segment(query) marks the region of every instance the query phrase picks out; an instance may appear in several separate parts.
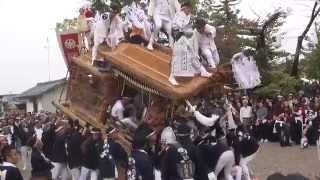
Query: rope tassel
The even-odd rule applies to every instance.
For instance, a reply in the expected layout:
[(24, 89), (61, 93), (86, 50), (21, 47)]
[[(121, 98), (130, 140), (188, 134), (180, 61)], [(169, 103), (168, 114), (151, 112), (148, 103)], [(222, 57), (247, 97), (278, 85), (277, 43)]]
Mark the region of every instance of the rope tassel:
[(168, 97), (164, 95), (155, 89), (150, 87), (145, 83), (141, 83), (136, 80), (129, 75), (117, 69), (113, 69), (113, 74), (114, 72), (115, 76), (119, 76), (123, 78), (125, 81), (134, 86), (138, 88), (153, 94), (164, 97)]

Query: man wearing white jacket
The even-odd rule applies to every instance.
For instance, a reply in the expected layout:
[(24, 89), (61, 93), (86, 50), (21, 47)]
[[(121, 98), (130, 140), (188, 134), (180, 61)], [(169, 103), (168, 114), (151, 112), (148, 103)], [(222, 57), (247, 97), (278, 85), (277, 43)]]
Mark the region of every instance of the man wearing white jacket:
[(129, 98), (123, 97), (123, 98), (116, 101), (111, 110), (111, 115), (113, 119), (114, 119), (116, 123), (120, 123), (119, 122), (127, 126), (128, 127), (135, 129), (137, 128), (137, 124), (135, 122), (133, 117), (125, 117), (125, 113), (126, 109), (131, 102), (132, 100)]
[(207, 72), (203, 65), (200, 62), (197, 53), (194, 49), (195, 45), (194, 46), (193, 32), (191, 22), (190, 23), (192, 9), (192, 5), (190, 3), (186, 3), (182, 5), (181, 11), (177, 12), (174, 18), (172, 27), (175, 41), (173, 48), (173, 52), (171, 64), (171, 70), (169, 78), (169, 82), (173, 85), (179, 85), (175, 78), (176, 77), (193, 77), (197, 73), (201, 73), (201, 76), (205, 77), (209, 77), (213, 74)]
[[(208, 174), (208, 179), (210, 180), (214, 180), (216, 179), (215, 175), (217, 175), (221, 172), (225, 173), (224, 174), (224, 178), (227, 180), (233, 180), (232, 176), (231, 175), (232, 166), (234, 165), (234, 154), (228, 147), (223, 144), (219, 143), (214, 143), (216, 144), (206, 145), (199, 148), (203, 150), (203, 153), (207, 153), (211, 155), (210, 157), (204, 156), (210, 158), (206, 160), (212, 161), (216, 160), (216, 164), (214, 168), (214, 172)], [(214, 114), (213, 114), (209, 117), (207, 117), (202, 114), (198, 111), (196, 110), (195, 106), (192, 106), (189, 101), (186, 101), (190, 111), (193, 112), (196, 119), (201, 124), (207, 127), (213, 127), (216, 122), (219, 118), (219, 116)], [(212, 157), (216, 157), (217, 158), (212, 158)]]
[(180, 11), (180, 3), (176, 0), (150, 0), (150, 2), (148, 10), (148, 14), (150, 18), (154, 21), (154, 26), (155, 24), (154, 30), (152, 34), (149, 42), (148, 47), (149, 50), (153, 50), (153, 43), (155, 39), (157, 39), (158, 34), (161, 28), (164, 28), (169, 38), (169, 43), (171, 47), (173, 44), (173, 39), (171, 34), (172, 22), (173, 19), (176, 13)]
[(210, 68), (215, 68), (219, 64), (220, 60), (216, 45), (214, 39), (216, 36), (216, 28), (206, 23), (207, 22), (203, 19), (197, 19), (196, 22), (195, 39), (197, 43), (196, 51), (198, 52), (200, 48), (200, 50), (201, 54), (205, 57), (208, 63)]
[(194, 106), (187, 100), (186, 99), (186, 103), (188, 107), (188, 111), (194, 114), (195, 117), (198, 122), (204, 126), (209, 127), (213, 126), (215, 123), (219, 118), (219, 116), (215, 114), (212, 114), (211, 117), (207, 117), (202, 114), (198, 111), (196, 110), (196, 106)]
[(187, 2), (182, 5), (181, 10), (176, 13), (173, 19), (172, 26), (173, 31), (177, 31), (183, 33), (183, 32), (192, 30), (191, 16), (192, 14), (192, 7), (191, 3)]
[(94, 44), (92, 48), (92, 65), (94, 61), (97, 60), (98, 49), (99, 45), (106, 41), (107, 36), (109, 27), (110, 27), (110, 14), (106, 12), (106, 13), (99, 14), (101, 13), (99, 12), (98, 11), (95, 17), (95, 22), (93, 26), (93, 28)]
[(196, 73), (200, 73), (202, 77), (204, 77), (208, 78), (212, 76), (212, 74), (208, 72), (200, 62), (194, 51), (191, 37), (192, 35), (192, 31), (190, 35), (190, 33), (184, 33), (174, 45), (173, 48), (173, 54), (171, 64), (171, 70), (170, 75), (168, 80), (171, 84), (175, 86), (179, 85), (180, 84), (176, 81), (175, 77), (194, 77)]
[(106, 41), (107, 41), (108, 46), (113, 49), (117, 47), (120, 42), (124, 39), (124, 23), (121, 18), (119, 14), (121, 10), (121, 7), (118, 7), (117, 5), (113, 5), (111, 6), (110, 21), (110, 25), (109, 30)]
[(140, 44), (142, 43), (144, 44), (149, 41), (149, 40), (151, 36), (151, 24), (149, 21), (144, 8), (145, 7), (147, 2), (143, 0), (134, 0), (128, 9), (127, 13), (127, 17), (130, 24), (132, 30), (130, 34), (130, 39), (132, 43)]

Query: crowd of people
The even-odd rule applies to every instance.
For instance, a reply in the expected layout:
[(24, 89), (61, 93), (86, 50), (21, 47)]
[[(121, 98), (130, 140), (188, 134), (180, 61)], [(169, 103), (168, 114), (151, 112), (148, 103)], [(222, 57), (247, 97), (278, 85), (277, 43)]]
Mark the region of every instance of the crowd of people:
[[(78, 20), (78, 30), (82, 38), (82, 45), (88, 49), (92, 46), (92, 62), (94, 65), (101, 64), (102, 59), (98, 58), (98, 48), (100, 44), (105, 43), (113, 50), (117, 47), (119, 43), (125, 40), (135, 44), (144, 46), (151, 51), (154, 49), (154, 44), (161, 36), (161, 31), (163, 36), (168, 40), (168, 45), (172, 50), (172, 55), (170, 75), (168, 81), (175, 86), (180, 85), (175, 77), (192, 77), (199, 73), (203, 77), (209, 78), (213, 75), (220, 61), (218, 50), (215, 43), (216, 32), (216, 28), (208, 23), (204, 18), (192, 16), (193, 8), (191, 1), (187, 1), (181, 4), (176, 0), (150, 0), (150, 2), (143, 0), (133, 0), (131, 4), (121, 7), (116, 4), (111, 4), (109, 10), (101, 10), (96, 12), (95, 17), (89, 7), (81, 8)], [(244, 48), (243, 50), (232, 57), (231, 61), (235, 79), (243, 90), (253, 88), (260, 84), (260, 74), (253, 58), (254, 52), (249, 48)]]
[(300, 145), (304, 148), (310, 145), (316, 145), (319, 135), (318, 128), (319, 130), (320, 106), (320, 94), (315, 94), (311, 96), (307, 96), (301, 90), (296, 96), (291, 93), (285, 96), (279, 95), (272, 98), (254, 98), (242, 97), (242, 102), (234, 99), (234, 95), (229, 98), (230, 103), (229, 108), (233, 116), (227, 116), (229, 124), (237, 124), (237, 121), (243, 124), (242, 128), (254, 137), (261, 142), (280, 142), (281, 146), (290, 146), (294, 144)]
[[(99, 129), (88, 125), (82, 127), (77, 120), (72, 120), (58, 114), (45, 113), (29, 114), (12, 114), (5, 117), (1, 122), (1, 137), (0, 145), (1, 155), (0, 176), (6, 180), (19, 180), (23, 178), (17, 166), (21, 154), (22, 171), (28, 170), (27, 166), (31, 161), (31, 179), (71, 179), (76, 180), (117, 179), (124, 171), (127, 179), (134, 180), (141, 179), (145, 180), (154, 179), (216, 179), (216, 174), (220, 174), (229, 179), (233, 179), (231, 171), (237, 164), (237, 174), (233, 174), (241, 179), (242, 171), (249, 173), (246, 163), (246, 157), (256, 153), (260, 145), (250, 140), (250, 136), (243, 134), (240, 139), (232, 144), (238, 151), (234, 152), (225, 143), (218, 143), (216, 136), (211, 133), (206, 133), (195, 138), (192, 127), (188, 125), (183, 117), (178, 117), (174, 124), (166, 127), (160, 132), (153, 129), (148, 123), (142, 122), (135, 130), (132, 141), (131, 151), (127, 152), (119, 141), (118, 130), (114, 128)], [(219, 116), (206, 117), (192, 106), (195, 118), (206, 128), (212, 128)], [(250, 150), (242, 148), (244, 141), (253, 143)]]
[[(316, 144), (319, 136), (320, 106), (320, 93), (309, 97), (301, 92), (295, 95), (291, 94), (284, 96), (278, 95), (272, 98), (257, 98), (253, 96), (240, 96), (240, 93), (228, 93), (218, 99), (200, 98), (196, 106), (191, 104), (196, 101), (187, 101), (182, 111), (178, 110), (173, 114), (173, 121), (166, 124), (161, 130), (154, 129), (145, 119), (131, 126), (124, 121), (122, 125), (128, 125), (133, 131), (130, 150), (126, 151), (120, 137), (119, 130), (115, 128), (98, 129), (89, 125), (81, 126), (78, 120), (72, 120), (60, 114), (44, 113), (10, 114), (1, 120), (1, 128), (0, 145), (1, 155), (0, 176), (6, 180), (19, 180), (23, 179), (17, 165), (21, 155), (21, 171), (29, 170), (28, 165), (31, 161), (31, 179), (71, 179), (76, 180), (93, 179), (115, 179), (123, 175), (130, 180), (153, 180), (189, 179), (200, 180), (225, 179), (232, 180), (251, 179), (252, 173), (248, 167), (248, 163), (254, 159), (260, 147), (259, 143), (272, 142), (280, 142), (281, 146), (300, 144), (302, 148)], [(132, 106), (130, 98), (121, 98), (121, 101), (116, 101), (110, 113), (113, 121), (121, 121), (126, 115), (127, 108), (131, 109), (138, 106)], [(132, 123), (137, 122), (131, 118)]]

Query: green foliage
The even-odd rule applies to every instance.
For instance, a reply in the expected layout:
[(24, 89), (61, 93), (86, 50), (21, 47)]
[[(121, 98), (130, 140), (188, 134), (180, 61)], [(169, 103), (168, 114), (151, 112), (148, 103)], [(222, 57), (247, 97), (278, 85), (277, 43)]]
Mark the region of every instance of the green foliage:
[[(306, 57), (303, 62), (305, 66), (304, 70), (307, 77), (311, 79), (315, 79), (320, 80), (320, 46), (319, 44), (320, 40), (318, 40), (318, 43), (315, 48), (310, 52), (312, 53), (307, 54)], [(320, 38), (320, 32), (318, 32), (318, 39)]]
[(221, 22), (216, 22), (228, 26), (230, 26), (225, 28), (229, 28), (232, 26), (239, 24), (238, 23), (238, 18), (239, 10), (234, 7), (238, 4), (239, 4), (239, 0), (219, 0), (213, 6), (213, 7), (214, 12), (212, 13), (218, 15), (215, 17), (219, 17), (220, 15), (220, 18), (216, 18)]
[(192, 6), (194, 11), (193, 13), (196, 13), (197, 9), (198, 0), (179, 0), (179, 1), (181, 5), (185, 3), (191, 3)]
[(99, 11), (101, 12), (107, 10), (108, 5), (107, 5), (106, 1), (102, 0), (90, 0), (90, 1), (92, 4), (92, 9), (94, 12)]
[(127, 1), (131, 1), (129, 0), (88, 0), (92, 5), (92, 9), (94, 13), (97, 11), (104, 12), (109, 10), (111, 5), (116, 5), (120, 7), (125, 6), (123, 5), (130, 3)]
[(316, 48), (311, 54), (310, 54), (307, 56), (306, 61), (306, 73), (307, 77), (312, 78), (310, 79), (315, 79), (320, 80), (320, 48), (318, 44)]
[(288, 53), (280, 49), (281, 44), (277, 41), (279, 41), (279, 35), (278, 33), (284, 22), (285, 17), (286, 18), (287, 14), (286, 12), (280, 9), (279, 9), (274, 12), (269, 14), (268, 14), (267, 18), (263, 24), (262, 23), (262, 28), (259, 33), (257, 37), (257, 45), (256, 43), (257, 54), (256, 58), (259, 62), (257, 63), (263, 74), (267, 71), (271, 70), (271, 63), (284, 57), (288, 56)]
[(259, 88), (254, 91), (254, 93), (261, 97), (270, 97), (277, 93), (286, 94), (297, 91), (301, 85), (301, 81), (291, 76), (287, 73), (280, 71), (271, 71), (267, 77), (266, 75), (267, 79), (266, 77), (263, 82), (264, 86)]
[(77, 31), (77, 18), (73, 18), (75, 19), (63, 19), (65, 20), (61, 23), (56, 23), (56, 32), (64, 32)]
[(239, 0), (203, 0), (199, 2), (198, 3), (196, 15), (208, 19), (210, 23), (214, 24), (216, 26), (226, 25), (237, 24), (239, 11), (235, 7), (239, 2)]

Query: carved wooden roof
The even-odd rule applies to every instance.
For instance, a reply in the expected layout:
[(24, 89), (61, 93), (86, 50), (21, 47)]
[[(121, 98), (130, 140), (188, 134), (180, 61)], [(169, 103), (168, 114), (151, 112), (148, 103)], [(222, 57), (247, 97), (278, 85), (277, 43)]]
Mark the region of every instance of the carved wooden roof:
[[(215, 85), (222, 84), (230, 77), (231, 67), (229, 64), (220, 66), (217, 73), (216, 73), (210, 78), (206, 78), (198, 76), (191, 78), (184, 78), (178, 79), (180, 86), (173, 86), (168, 82), (171, 58), (171, 51), (167, 49), (161, 49), (160, 51), (158, 47), (155, 51), (150, 51), (138, 45), (126, 43), (121, 43), (118, 48), (112, 51), (107, 48), (100, 48), (99, 53), (108, 61), (113, 65), (113, 74), (123, 79), (132, 85), (139, 89), (142, 89), (147, 92), (169, 98), (170, 99), (183, 99), (194, 96), (207, 88)], [(75, 57), (73, 61), (78, 65), (85, 68), (95, 75), (103, 77), (108, 75), (108, 74), (100, 72), (91, 65), (89, 54), (78, 57)]]
[(116, 68), (142, 83), (147, 85), (155, 89), (161, 93), (172, 99), (179, 99), (188, 97), (196, 95), (201, 91), (211, 85), (218, 81), (217, 79), (211, 78), (206, 78), (198, 76), (192, 78), (184, 79), (181, 81), (179, 81), (180, 86), (174, 86), (170, 84), (168, 80), (169, 76), (171, 57), (170, 53), (158, 50), (150, 51), (140, 46), (132, 44), (126, 43), (122, 43), (115, 50), (111, 51), (105, 48), (100, 48), (99, 50), (100, 54), (102, 54), (106, 60), (110, 61)]

